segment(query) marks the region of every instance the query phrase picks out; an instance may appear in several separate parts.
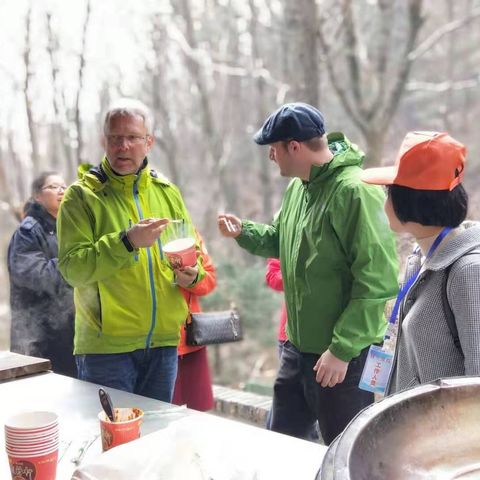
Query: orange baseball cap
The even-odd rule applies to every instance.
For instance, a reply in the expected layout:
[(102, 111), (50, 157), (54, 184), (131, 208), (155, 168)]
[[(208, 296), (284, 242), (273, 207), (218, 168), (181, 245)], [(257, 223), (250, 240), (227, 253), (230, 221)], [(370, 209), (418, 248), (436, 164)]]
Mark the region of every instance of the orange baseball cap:
[(367, 169), (362, 172), (361, 178), (364, 182), (379, 185), (399, 185), (418, 190), (453, 190), (462, 180), (464, 174), (466, 150), (465, 146), (446, 133), (421, 131), (407, 133), (402, 143), (394, 166)]

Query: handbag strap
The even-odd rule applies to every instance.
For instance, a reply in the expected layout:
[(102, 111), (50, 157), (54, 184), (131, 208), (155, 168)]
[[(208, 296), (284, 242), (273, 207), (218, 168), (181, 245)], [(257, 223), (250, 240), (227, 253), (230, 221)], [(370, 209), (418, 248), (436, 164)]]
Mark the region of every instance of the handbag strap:
[(185, 322), (185, 324), (187, 324), (191, 323), (191, 303), (192, 295), (190, 291), (187, 305), (188, 309), (187, 316)]

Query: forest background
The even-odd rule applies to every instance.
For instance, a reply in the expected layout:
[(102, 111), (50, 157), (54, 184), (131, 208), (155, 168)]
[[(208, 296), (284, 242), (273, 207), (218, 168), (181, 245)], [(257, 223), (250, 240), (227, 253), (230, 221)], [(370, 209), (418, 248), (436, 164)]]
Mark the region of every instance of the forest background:
[[(18, 213), (29, 194), (31, 181), (40, 171), (53, 169), (62, 172), (71, 183), (81, 162), (98, 163), (103, 153), (100, 141), (102, 112), (113, 99), (125, 96), (139, 98), (152, 108), (155, 118), (155, 146), (150, 157), (152, 165), (181, 187), (188, 207), (218, 269), (218, 289), (203, 301), (205, 309), (225, 308), (234, 300), (245, 321), (245, 342), (210, 349), (216, 382), (259, 390), (270, 385), (276, 369), (276, 331), (282, 296), (265, 287), (265, 260), (245, 254), (233, 241), (221, 238), (215, 229), (218, 211), (231, 211), (242, 217), (268, 222), (279, 206), (287, 180), (280, 177), (275, 165), (268, 161), (266, 148), (256, 146), (250, 138), (270, 112), (285, 102), (302, 101), (318, 106), (325, 113), (328, 131), (342, 131), (365, 151), (367, 167), (391, 163), (407, 130), (445, 130), (468, 146), (468, 165), (465, 183), (471, 199), (469, 218), (477, 219), (480, 208), (478, 187), (480, 144), (478, 122), (480, 111), (480, 0), (145, 0), (133, 3), (127, 0), (1, 0), (0, 13), (0, 349), (9, 348), (8, 278), (5, 258), (9, 240), (18, 223)], [(402, 259), (410, 246), (406, 239), (398, 239)]]

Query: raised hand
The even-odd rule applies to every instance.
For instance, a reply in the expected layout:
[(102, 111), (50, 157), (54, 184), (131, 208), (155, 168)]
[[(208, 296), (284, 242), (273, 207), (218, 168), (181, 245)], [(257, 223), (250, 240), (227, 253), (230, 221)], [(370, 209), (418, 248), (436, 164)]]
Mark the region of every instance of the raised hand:
[(237, 237), (240, 233), (242, 228), (242, 223), (240, 219), (234, 215), (230, 214), (220, 214), (217, 218), (217, 222), (219, 229), (220, 233), (224, 236), (233, 238)]
[(169, 222), (169, 220), (165, 218), (155, 219), (157, 218), (146, 218), (148, 219), (143, 219), (139, 222), (131, 227), (127, 232), (128, 239), (134, 248), (143, 248), (152, 246), (158, 238)]

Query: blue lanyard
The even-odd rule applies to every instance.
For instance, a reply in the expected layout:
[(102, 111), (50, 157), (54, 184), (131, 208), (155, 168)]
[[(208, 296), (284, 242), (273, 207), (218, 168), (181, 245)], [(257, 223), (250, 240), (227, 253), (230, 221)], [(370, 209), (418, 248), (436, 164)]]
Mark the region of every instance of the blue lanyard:
[[(403, 287), (399, 292), (393, 309), (389, 320), (389, 324), (393, 324), (395, 323), (399, 308), (402, 302), (410, 288), (414, 284), (420, 272), (423, 263), (413, 274), (408, 280)], [(451, 227), (445, 227), (436, 238), (429, 250), (426, 256), (425, 261), (431, 257), (442, 241), (445, 237), (451, 231)]]

